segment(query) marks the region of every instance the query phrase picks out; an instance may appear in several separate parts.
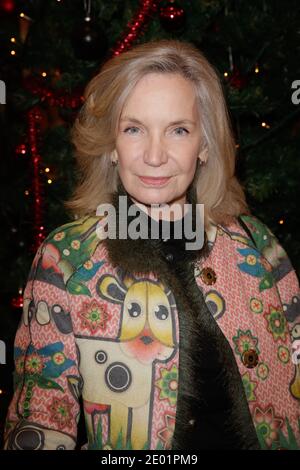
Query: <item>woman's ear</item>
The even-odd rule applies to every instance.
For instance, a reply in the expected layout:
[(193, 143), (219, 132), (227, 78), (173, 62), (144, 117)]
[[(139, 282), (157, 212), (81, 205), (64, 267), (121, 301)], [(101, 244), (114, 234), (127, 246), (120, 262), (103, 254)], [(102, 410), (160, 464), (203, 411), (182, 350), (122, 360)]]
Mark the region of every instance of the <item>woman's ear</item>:
[(206, 164), (208, 159), (208, 150), (206, 146), (199, 154), (198, 157), (200, 161), (200, 164)]
[(116, 165), (116, 164), (118, 161), (118, 155), (116, 149), (111, 153), (111, 155), (110, 160), (111, 158), (111, 163)]

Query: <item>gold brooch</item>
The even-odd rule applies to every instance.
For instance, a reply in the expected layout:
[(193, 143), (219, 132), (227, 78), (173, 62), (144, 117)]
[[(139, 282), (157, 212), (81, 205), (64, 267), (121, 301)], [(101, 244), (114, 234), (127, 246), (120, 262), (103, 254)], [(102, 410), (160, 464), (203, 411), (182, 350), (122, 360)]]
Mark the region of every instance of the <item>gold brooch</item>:
[(210, 285), (214, 284), (216, 281), (216, 274), (215, 272), (212, 268), (208, 267), (207, 267), (202, 269), (200, 275), (202, 280), (205, 284)]
[(258, 362), (258, 355), (256, 351), (257, 350), (249, 349), (251, 350), (244, 351), (242, 355), (242, 361), (244, 365), (248, 368), (253, 368), (257, 366)]

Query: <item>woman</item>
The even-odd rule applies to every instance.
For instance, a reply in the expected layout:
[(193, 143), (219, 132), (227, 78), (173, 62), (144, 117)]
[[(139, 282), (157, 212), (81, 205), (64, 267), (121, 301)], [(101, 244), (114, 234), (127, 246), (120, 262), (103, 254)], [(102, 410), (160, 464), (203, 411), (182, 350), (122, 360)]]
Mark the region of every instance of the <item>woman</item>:
[[(289, 448), (297, 446), (300, 390), (299, 363), (300, 321), (298, 280), (286, 254), (268, 228), (249, 213), (241, 187), (234, 175), (235, 148), (219, 78), (202, 54), (191, 44), (174, 40), (161, 40), (140, 45), (108, 61), (87, 86), (84, 104), (74, 125), (73, 140), (82, 177), (68, 206), (75, 215), (75, 220), (53, 231), (42, 244), (35, 257), (24, 294), (24, 313), (16, 338), (16, 387), (7, 418), (6, 447), (14, 449), (71, 449), (75, 447), (80, 395), (83, 401), (89, 449), (258, 449)], [(192, 223), (194, 239), (201, 228), (197, 222), (198, 203), (204, 205), (204, 224), (203, 245), (187, 250), (188, 235), (175, 236), (189, 219)], [(139, 227), (144, 236), (130, 236), (129, 224), (137, 229), (133, 213), (140, 208)], [(108, 224), (114, 225), (114, 236), (107, 237)], [(117, 218), (103, 217), (112, 207)], [(174, 214), (179, 206), (182, 215)], [(154, 229), (159, 238), (151, 236)]]

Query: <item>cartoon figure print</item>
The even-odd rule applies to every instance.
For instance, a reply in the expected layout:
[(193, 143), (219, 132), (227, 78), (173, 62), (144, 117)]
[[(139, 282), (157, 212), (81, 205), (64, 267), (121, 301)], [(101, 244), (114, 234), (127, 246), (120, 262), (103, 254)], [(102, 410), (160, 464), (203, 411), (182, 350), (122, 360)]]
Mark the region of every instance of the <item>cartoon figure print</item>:
[(119, 331), (116, 339), (94, 338), (77, 338), (80, 356), (80, 368), (83, 379), (83, 396), (88, 432), (92, 441), (97, 440), (97, 448), (104, 447), (103, 438), (104, 438), (103, 425), (106, 421), (106, 442), (112, 448), (124, 448), (128, 446), (133, 449), (149, 448), (151, 435), (150, 417), (153, 411), (155, 364), (159, 362), (166, 364), (175, 356), (177, 350), (174, 297), (170, 291), (166, 289), (162, 283), (148, 279), (137, 279), (128, 274), (116, 277), (110, 274), (103, 274), (97, 282), (96, 289), (99, 296), (107, 301), (121, 305)]

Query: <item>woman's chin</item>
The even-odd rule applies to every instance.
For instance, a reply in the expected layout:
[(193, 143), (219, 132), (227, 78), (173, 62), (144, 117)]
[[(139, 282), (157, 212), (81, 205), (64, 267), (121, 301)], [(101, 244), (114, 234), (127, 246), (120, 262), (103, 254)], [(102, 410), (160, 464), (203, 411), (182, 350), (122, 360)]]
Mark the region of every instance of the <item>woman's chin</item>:
[(168, 188), (168, 190), (165, 188), (157, 189), (159, 188), (140, 188), (139, 192), (132, 192), (131, 196), (135, 201), (145, 205), (152, 205), (152, 204), (156, 205), (169, 204), (176, 199), (176, 194)]

